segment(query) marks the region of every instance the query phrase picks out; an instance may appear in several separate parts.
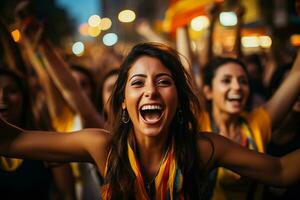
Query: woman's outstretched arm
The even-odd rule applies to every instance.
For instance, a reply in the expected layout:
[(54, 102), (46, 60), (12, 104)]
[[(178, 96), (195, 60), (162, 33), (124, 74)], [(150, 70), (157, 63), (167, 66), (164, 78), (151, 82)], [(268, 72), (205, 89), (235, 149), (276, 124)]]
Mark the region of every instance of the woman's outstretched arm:
[(8, 157), (22, 158), (59, 162), (68, 162), (72, 161), (85, 162), (92, 162), (97, 164), (100, 169), (104, 168), (107, 154), (109, 150), (109, 138), (110, 134), (104, 130), (100, 129), (84, 129), (80, 131), (74, 132), (71, 134), (62, 134), (57, 132), (43, 131), (37, 131), (25, 130), (5, 122), (1, 117), (0, 120), (0, 155)]
[(267, 184), (277, 186), (284, 186), (291, 185), (295, 183), (300, 181), (300, 172), (299, 168), (300, 164), (300, 150), (298, 150), (279, 158), (270, 156), (245, 148), (238, 144), (226, 138), (216, 134), (206, 134), (211, 143), (207, 142), (209, 140), (199, 140), (198, 142), (199, 150), (201, 158), (208, 160), (207, 153), (209, 156), (213, 152), (213, 157), (210, 167), (217, 167), (221, 166), (231, 170), (241, 175), (258, 181)]
[(298, 50), (297, 56), (293, 64), (293, 66), (290, 72), (287, 77), (280, 86), (274, 94), (270, 99), (265, 105), (265, 107), (270, 116), (273, 128), (276, 128), (276, 125), (280, 124), (280, 123), (291, 109), (293, 104), (299, 96), (300, 94), (300, 50)]
[(104, 127), (104, 120), (102, 116), (98, 113), (96, 108), (95, 108), (90, 100), (84, 93), (77, 82), (73, 77), (67, 65), (49, 41), (42, 41), (40, 47), (40, 51), (43, 55), (43, 59), (45, 64), (45, 67), (51, 78), (57, 87), (61, 92), (63, 96), (68, 103), (72, 108), (74, 110), (80, 114), (83, 121), (85, 127), (101, 128)]

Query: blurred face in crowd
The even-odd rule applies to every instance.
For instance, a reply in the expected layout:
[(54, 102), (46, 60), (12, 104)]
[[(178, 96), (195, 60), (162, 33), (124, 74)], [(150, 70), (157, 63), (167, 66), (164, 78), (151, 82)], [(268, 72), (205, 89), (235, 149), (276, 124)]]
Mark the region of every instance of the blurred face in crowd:
[(104, 112), (107, 113), (108, 113), (109, 106), (109, 102), (108, 102), (110, 97), (115, 83), (118, 77), (118, 75), (116, 74), (112, 74), (111, 76), (107, 77), (103, 84), (103, 88), (102, 92), (103, 102), (102, 100), (103, 104)]
[(12, 77), (8, 75), (2, 75), (4, 74), (0, 75), (0, 115), (9, 122), (14, 123), (16, 124), (20, 122), (22, 113), (23, 105), (23, 98), (22, 93), (19, 87)]
[(247, 74), (241, 66), (236, 63), (231, 62), (224, 64), (217, 69), (214, 76), (212, 80), (212, 84), (210, 88), (206, 90), (206, 97), (212, 101), (212, 105), (213, 109), (218, 111), (223, 112), (230, 114), (237, 114), (243, 111), (245, 107), (250, 93)]

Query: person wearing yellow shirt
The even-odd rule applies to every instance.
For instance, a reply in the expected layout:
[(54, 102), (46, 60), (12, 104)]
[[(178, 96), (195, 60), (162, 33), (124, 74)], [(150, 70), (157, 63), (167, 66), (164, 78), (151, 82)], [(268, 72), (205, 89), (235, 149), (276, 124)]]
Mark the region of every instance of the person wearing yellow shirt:
[[(217, 57), (207, 64), (203, 71), (203, 91), (208, 103), (208, 112), (203, 113), (199, 118), (199, 123), (202, 131), (212, 131), (226, 137), (235, 142), (249, 149), (260, 152), (265, 152), (266, 146), (270, 141), (272, 136), (272, 128), (277, 126), (289, 111), (299, 95), (300, 82), (297, 80), (300, 76), (300, 57), (298, 53), (292, 72), (282, 84), (275, 94), (262, 106), (254, 109), (249, 112), (245, 111), (249, 99), (250, 91), (248, 75), (245, 64), (241, 61), (233, 58)], [(210, 192), (207, 193), (208, 198), (221, 200), (224, 199), (262, 199), (262, 186), (253, 181), (240, 176), (233, 172), (222, 168), (218, 168), (212, 173), (211, 177)]]

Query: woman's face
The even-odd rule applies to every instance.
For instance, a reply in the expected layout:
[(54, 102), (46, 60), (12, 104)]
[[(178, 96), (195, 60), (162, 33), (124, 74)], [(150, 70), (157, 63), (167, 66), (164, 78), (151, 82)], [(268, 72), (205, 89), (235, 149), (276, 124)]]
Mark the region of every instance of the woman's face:
[(9, 122), (14, 123), (19, 123), (21, 118), (23, 106), (23, 98), (22, 93), (19, 87), (12, 77), (11, 77), (7, 75), (0, 75), (0, 115)]
[(104, 112), (108, 113), (109, 106), (109, 102), (108, 102), (110, 97), (115, 83), (118, 77), (118, 76), (119, 75), (115, 74), (110, 76), (104, 81), (103, 85), (102, 96)]
[(215, 71), (215, 75), (212, 81), (212, 85), (208, 93), (207, 97), (212, 101), (212, 105), (214, 110), (219, 110), (219, 111), (231, 114), (235, 114), (239, 113), (243, 111), (245, 107), (250, 93), (247, 74), (244, 70), (240, 65), (236, 63), (231, 62), (225, 64), (221, 66)]
[(146, 137), (159, 136), (166, 136), (169, 130), (169, 126), (173, 118), (178, 106), (178, 100), (177, 91), (171, 72), (161, 63), (159, 59), (147, 56), (142, 56), (135, 61), (129, 71), (125, 89), (125, 98), (122, 105), (122, 108), (127, 110), (134, 127), (135, 134), (137, 137), (141, 137), (148, 136)]

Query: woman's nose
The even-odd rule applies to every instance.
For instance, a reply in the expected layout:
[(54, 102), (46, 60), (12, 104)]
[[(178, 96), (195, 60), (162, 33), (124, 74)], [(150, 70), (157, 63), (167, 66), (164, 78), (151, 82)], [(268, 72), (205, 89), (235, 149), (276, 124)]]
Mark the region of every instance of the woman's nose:
[(233, 80), (232, 83), (232, 87), (233, 89), (237, 89), (237, 90), (241, 88), (241, 83), (237, 80)]
[(155, 85), (153, 84), (148, 84), (146, 88), (145, 89), (145, 96), (148, 97), (152, 97), (157, 96), (157, 89)]

